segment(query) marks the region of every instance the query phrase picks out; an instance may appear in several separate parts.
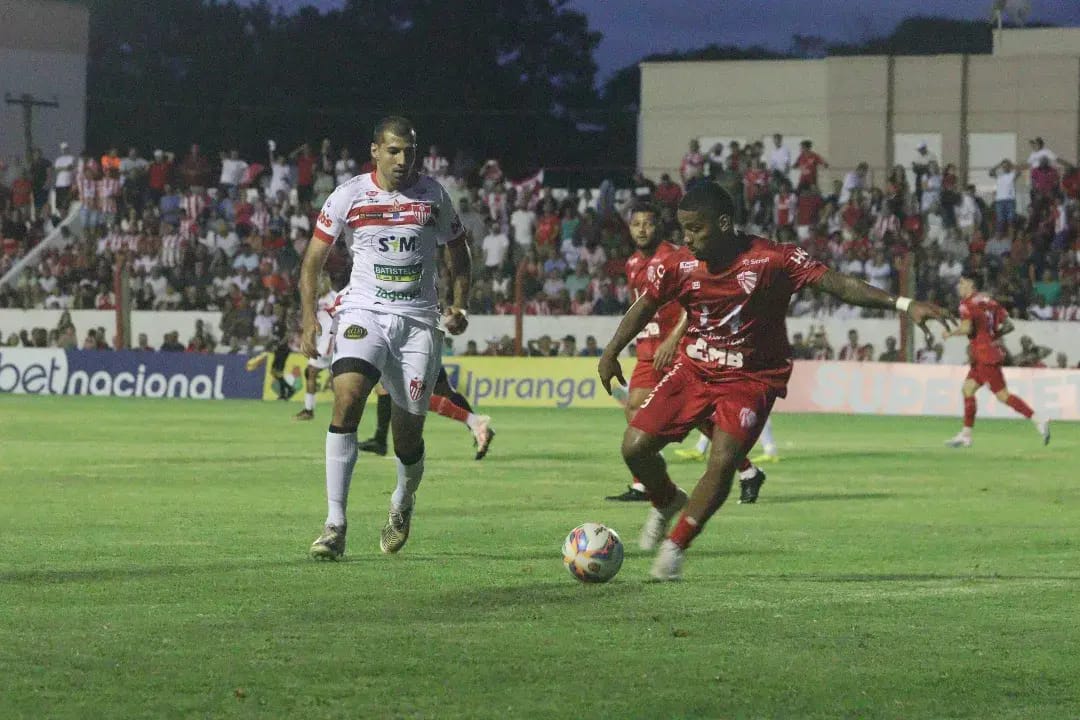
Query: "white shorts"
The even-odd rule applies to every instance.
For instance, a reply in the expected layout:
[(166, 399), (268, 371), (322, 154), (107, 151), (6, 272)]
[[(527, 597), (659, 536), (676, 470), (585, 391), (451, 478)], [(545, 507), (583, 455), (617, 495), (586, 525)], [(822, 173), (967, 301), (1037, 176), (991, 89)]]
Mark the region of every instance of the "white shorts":
[(317, 318), (320, 327), (320, 331), (315, 344), (320, 357), (313, 359), (309, 358), (307, 362), (308, 366), (321, 370), (330, 368), (333, 360), (335, 332), (337, 322), (336, 317), (331, 316), (327, 313), (319, 312)]
[(413, 415), (426, 415), (432, 391), (441, 365), (443, 331), (404, 316), (361, 309), (346, 309), (337, 312), (333, 358), (335, 362), (347, 358), (363, 359), (381, 372), (380, 381), (394, 403)]

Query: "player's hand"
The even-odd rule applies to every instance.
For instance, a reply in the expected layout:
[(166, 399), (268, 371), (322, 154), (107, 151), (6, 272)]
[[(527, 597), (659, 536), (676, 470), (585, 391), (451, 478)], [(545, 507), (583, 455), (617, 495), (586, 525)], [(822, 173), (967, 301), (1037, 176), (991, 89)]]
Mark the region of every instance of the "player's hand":
[(653, 364), (656, 369), (660, 370), (664, 370), (674, 361), (678, 346), (678, 341), (665, 340), (659, 346), (655, 352), (653, 358)]
[(452, 335), (460, 335), (468, 328), (468, 319), (464, 310), (452, 306), (447, 313), (443, 317), (443, 324), (447, 331)]
[(321, 331), (318, 321), (314, 318), (304, 320), (301, 336), (300, 349), (302, 354), (311, 359), (316, 359), (320, 356), (317, 347), (317, 338)]
[(612, 378), (616, 379), (625, 387), (627, 383), (623, 376), (622, 368), (617, 356), (610, 356), (606, 354), (602, 355), (598, 364), (598, 371), (603, 387), (610, 396), (612, 393), (611, 384)]
[(934, 320), (938, 322), (948, 331), (952, 330), (952, 325), (955, 321), (955, 317), (951, 311), (931, 303), (920, 301), (913, 301), (907, 309), (907, 313), (913, 321), (923, 332), (928, 339), (933, 337), (928, 325), (929, 320)]

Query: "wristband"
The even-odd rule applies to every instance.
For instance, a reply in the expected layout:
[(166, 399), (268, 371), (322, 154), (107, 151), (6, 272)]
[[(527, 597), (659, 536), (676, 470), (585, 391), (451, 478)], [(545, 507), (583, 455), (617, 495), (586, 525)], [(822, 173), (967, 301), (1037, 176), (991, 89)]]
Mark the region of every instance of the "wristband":
[(913, 301), (911, 298), (901, 296), (896, 298), (895, 303), (895, 308), (901, 312), (906, 312)]

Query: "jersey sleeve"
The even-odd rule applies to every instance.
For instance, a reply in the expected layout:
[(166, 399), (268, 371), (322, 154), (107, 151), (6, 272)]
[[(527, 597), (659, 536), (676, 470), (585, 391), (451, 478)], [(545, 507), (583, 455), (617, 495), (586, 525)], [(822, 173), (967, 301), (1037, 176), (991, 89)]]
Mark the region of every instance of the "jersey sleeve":
[(465, 234), (463, 225), (446, 190), (440, 185), (439, 199), (436, 201), (437, 213), (436, 223), (437, 227), (436, 239), (439, 246), (443, 245)]
[(317, 217), (313, 233), (315, 237), (329, 244), (333, 244), (347, 223), (348, 203), (347, 195), (338, 187), (327, 199)]
[(646, 282), (643, 294), (648, 296), (660, 306), (664, 305), (679, 298), (681, 291), (680, 272), (678, 266), (673, 260), (674, 252), (653, 265), (654, 270), (653, 277)]
[(778, 248), (781, 255), (783, 272), (790, 278), (795, 292), (820, 279), (828, 270), (827, 266), (810, 256), (806, 250), (794, 244), (779, 244)]

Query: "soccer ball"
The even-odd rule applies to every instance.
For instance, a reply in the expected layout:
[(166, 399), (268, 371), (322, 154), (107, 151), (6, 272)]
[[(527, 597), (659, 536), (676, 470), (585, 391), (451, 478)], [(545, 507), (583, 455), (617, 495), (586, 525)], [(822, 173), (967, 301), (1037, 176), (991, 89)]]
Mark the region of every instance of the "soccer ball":
[(563, 561), (569, 573), (581, 582), (590, 583), (601, 583), (609, 581), (618, 573), (624, 559), (624, 549), (618, 534), (613, 530), (601, 524), (595, 523), (586, 523), (572, 530), (563, 544)]

